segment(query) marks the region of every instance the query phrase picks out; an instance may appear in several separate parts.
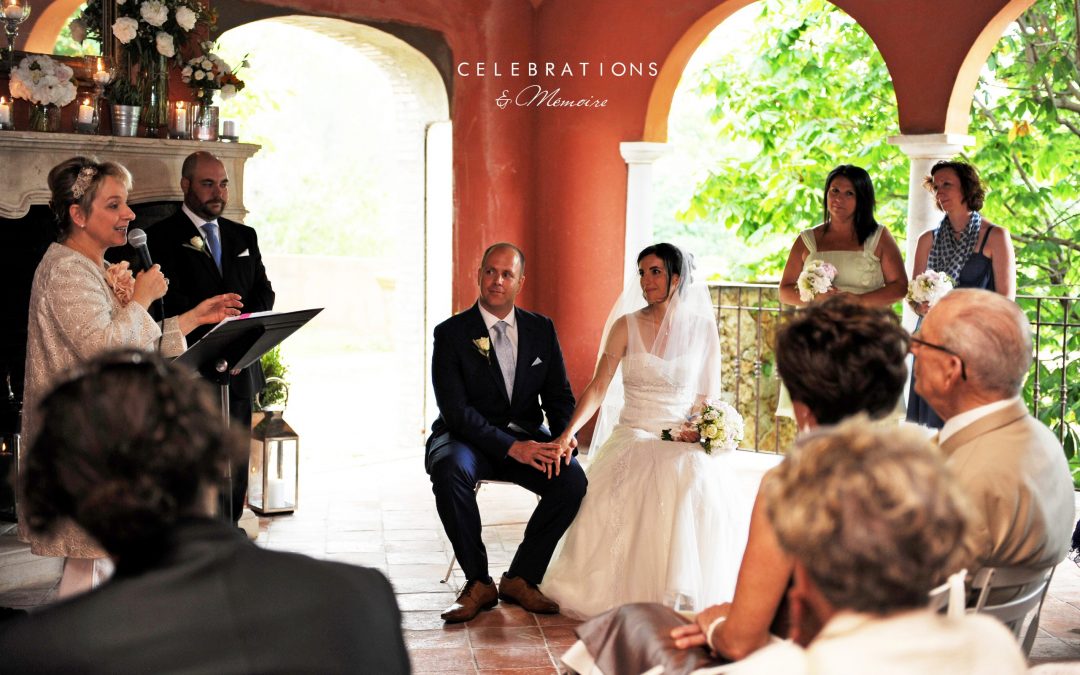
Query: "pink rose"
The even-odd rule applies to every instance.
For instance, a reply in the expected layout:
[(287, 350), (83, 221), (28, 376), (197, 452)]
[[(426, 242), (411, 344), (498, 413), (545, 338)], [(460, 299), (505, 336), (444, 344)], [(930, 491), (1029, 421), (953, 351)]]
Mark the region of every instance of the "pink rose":
[(108, 284), (111, 288), (116, 296), (121, 306), (126, 306), (131, 300), (133, 296), (135, 281), (127, 260), (122, 262), (110, 265), (105, 272), (105, 277)]

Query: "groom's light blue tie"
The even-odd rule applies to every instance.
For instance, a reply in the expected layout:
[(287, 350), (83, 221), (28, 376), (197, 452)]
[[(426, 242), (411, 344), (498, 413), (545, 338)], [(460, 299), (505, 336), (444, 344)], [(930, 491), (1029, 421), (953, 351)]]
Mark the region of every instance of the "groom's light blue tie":
[(205, 223), (203, 227), (207, 237), (207, 243), (215, 264), (220, 272), (222, 271), (221, 262), (221, 246), (218, 228), (218, 223), (215, 221), (210, 221)]
[(512, 399), (512, 394), (514, 382), (516, 365), (514, 359), (512, 346), (509, 339), (506, 334), (506, 329), (509, 327), (507, 322), (499, 320), (493, 327), (495, 331), (495, 350), (503, 376), (508, 399)]

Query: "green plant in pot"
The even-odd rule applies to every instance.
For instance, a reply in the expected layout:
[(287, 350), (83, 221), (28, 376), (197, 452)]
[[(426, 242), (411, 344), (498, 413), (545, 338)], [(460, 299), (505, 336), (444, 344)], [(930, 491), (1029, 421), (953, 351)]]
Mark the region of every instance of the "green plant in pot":
[(111, 104), (111, 114), (113, 135), (120, 136), (135, 136), (137, 133), (143, 97), (141, 90), (130, 82), (126, 77), (121, 76), (112, 81), (105, 90), (105, 96)]

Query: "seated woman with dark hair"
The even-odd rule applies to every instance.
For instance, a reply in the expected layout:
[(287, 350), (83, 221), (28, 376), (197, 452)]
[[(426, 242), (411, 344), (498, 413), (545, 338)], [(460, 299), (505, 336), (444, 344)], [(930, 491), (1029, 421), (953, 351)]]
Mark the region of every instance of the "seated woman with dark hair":
[(72, 520), (101, 543), (117, 564), (114, 577), (94, 591), (0, 626), (0, 650), (6, 671), (38, 673), (299, 672), (339, 673), (350, 672), (408, 673), (409, 665), (392, 587), (378, 571), (260, 549), (213, 516), (219, 479), (229, 458), (247, 449), (242, 439), (228, 431), (208, 387), (154, 354), (123, 349), (92, 360), (80, 374), (59, 386), (40, 403), (41, 425), (22, 477), (27, 524), (36, 532), (48, 534)]
[(764, 648), (739, 664), (714, 670), (727, 673), (845, 673), (1002, 674), (1027, 672), (1026, 663), (1012, 634), (996, 618), (980, 615), (943, 616), (928, 609), (929, 592), (953, 572), (972, 560), (964, 537), (969, 530), (963, 493), (948, 475), (940, 454), (922, 432), (910, 429), (874, 428), (858, 417), (835, 427), (805, 434), (762, 488), (767, 514), (781, 547), (794, 559), (794, 584), (790, 595), (794, 615), (810, 615), (823, 625), (805, 649), (797, 644), (803, 636)]

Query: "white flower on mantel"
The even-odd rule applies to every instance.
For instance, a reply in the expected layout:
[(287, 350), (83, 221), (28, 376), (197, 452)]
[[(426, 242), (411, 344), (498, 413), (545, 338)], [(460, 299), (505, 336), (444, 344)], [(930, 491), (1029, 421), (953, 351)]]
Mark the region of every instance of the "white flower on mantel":
[(181, 6), (176, 9), (174, 16), (177, 24), (185, 31), (189, 31), (193, 29), (197, 20), (197, 14), (187, 6)]
[(221, 87), (220, 91), (222, 100), (227, 100), (232, 98), (236, 95), (237, 91), (235, 86), (231, 84), (226, 84)]
[(32, 55), (22, 59), (17, 68), (12, 70), (9, 83), (11, 96), (39, 104), (50, 104), (62, 107), (75, 99), (76, 87), (72, 81), (74, 74), (71, 68), (64, 64), (57, 62), (45, 55)]
[(119, 5), (124, 5), (126, 2), (126, 0), (116, 0), (116, 4)]
[(159, 54), (168, 58), (172, 58), (176, 53), (174, 40), (173, 36), (160, 30), (156, 35), (156, 49)]
[(160, 27), (164, 24), (168, 17), (168, 9), (163, 3), (156, 0), (147, 0), (140, 5), (140, 15), (145, 22), (154, 27)]
[(117, 18), (112, 27), (113, 35), (123, 44), (127, 44), (133, 40), (136, 36), (138, 31), (138, 20), (128, 17)]
[(82, 44), (87, 35), (87, 27), (85, 22), (81, 19), (76, 19), (70, 22), (69, 27), (70, 35), (75, 42)]

